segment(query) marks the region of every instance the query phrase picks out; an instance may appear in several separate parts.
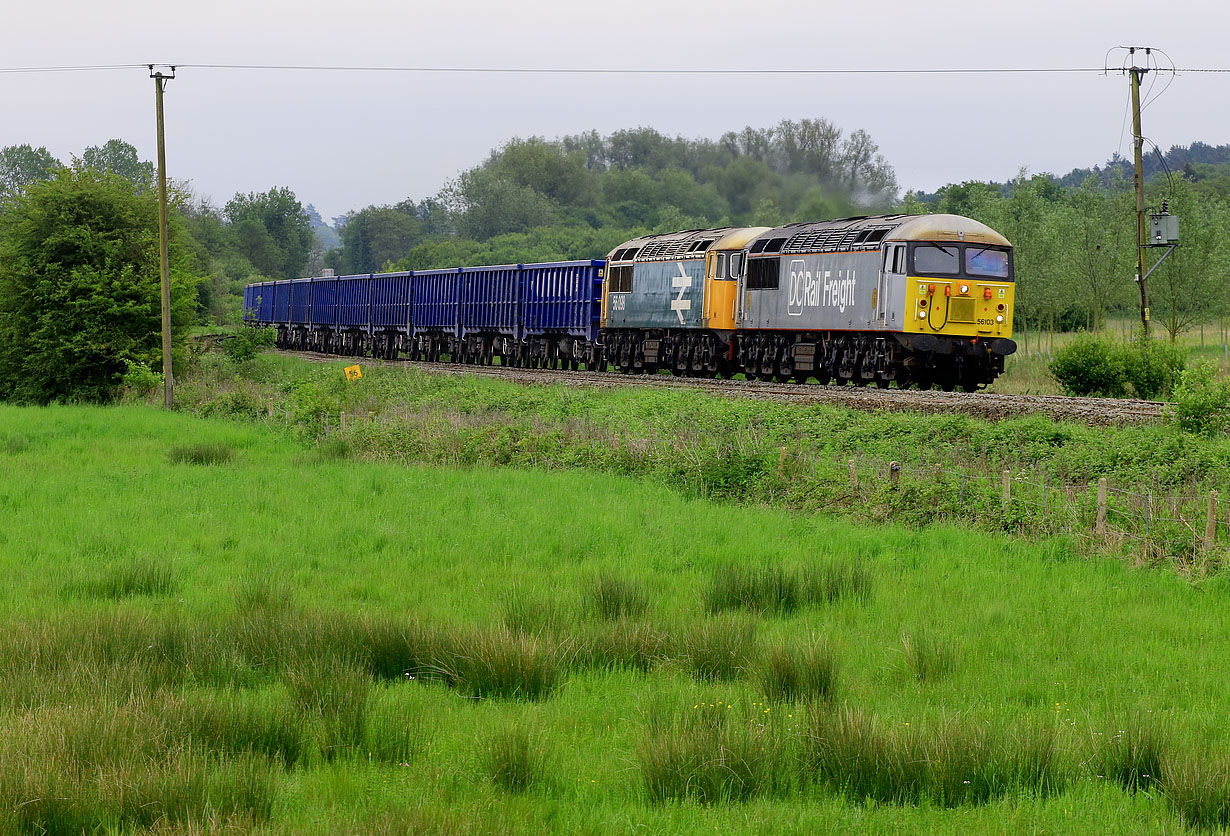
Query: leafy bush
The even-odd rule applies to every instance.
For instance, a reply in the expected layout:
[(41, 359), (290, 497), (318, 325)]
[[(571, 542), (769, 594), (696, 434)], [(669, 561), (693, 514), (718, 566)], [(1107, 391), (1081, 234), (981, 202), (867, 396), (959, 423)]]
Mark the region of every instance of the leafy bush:
[(253, 359), (260, 354), (263, 349), (271, 347), (275, 344), (275, 333), (272, 329), (264, 328), (245, 327), (240, 329), (238, 333), (226, 339), (222, 343), (223, 351), (228, 358), (237, 363), (245, 363)]
[(1186, 363), (1185, 352), (1173, 343), (1151, 339), (1139, 333), (1128, 345), (1120, 348), (1124, 362), (1126, 379), (1136, 397), (1143, 399), (1169, 398)]
[(1124, 397), (1130, 390), (1137, 398), (1150, 399), (1169, 396), (1185, 363), (1185, 353), (1176, 346), (1138, 334), (1131, 342), (1125, 345), (1110, 339), (1082, 333), (1058, 352), (1050, 365), (1050, 373), (1067, 393), (1080, 396)]
[(125, 359), (126, 369), (122, 379), (122, 388), (126, 393), (138, 398), (147, 397), (163, 386), (163, 377), (160, 373), (153, 371), (147, 363)]
[(1230, 381), (1217, 378), (1217, 366), (1210, 361), (1200, 359), (1193, 368), (1184, 370), (1180, 375), (1178, 384), (1174, 388), (1174, 405), (1169, 414), (1178, 426), (1185, 431), (1205, 435), (1214, 435), (1224, 432), (1230, 422)]
[(1057, 352), (1049, 367), (1051, 374), (1067, 394), (1080, 396), (1124, 397), (1127, 380), (1127, 370), (1123, 355), (1114, 342), (1083, 332), (1066, 346)]

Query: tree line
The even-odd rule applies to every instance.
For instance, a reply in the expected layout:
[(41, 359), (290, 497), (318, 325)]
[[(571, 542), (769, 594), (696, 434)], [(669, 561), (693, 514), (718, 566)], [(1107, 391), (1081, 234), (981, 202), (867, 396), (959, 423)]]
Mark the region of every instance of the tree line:
[[(950, 212), (978, 218), (1005, 234), (1017, 246), (1017, 326), (1030, 329), (1101, 328), (1109, 314), (1134, 310), (1132, 190), (1117, 161), (1061, 177), (1022, 173), (1009, 183), (966, 182), (899, 199), (895, 174), (865, 131), (845, 132), (822, 118), (729, 132), (717, 140), (670, 137), (648, 128), (545, 139), (513, 139), (449, 182), (433, 197), (359, 209), (330, 227), (288, 187), (236, 194), (220, 207), (194, 194), (188, 183), (172, 182), (171, 253), (176, 333), (197, 322), (237, 323), (245, 283), (319, 273), (326, 266), (344, 273), (602, 257), (620, 242), (645, 233), (725, 225), (774, 225), (883, 211)], [(76, 397), (106, 400), (133, 364), (157, 368), (157, 253), (155, 166), (117, 138), (63, 162), (43, 149), (24, 145), (0, 148), (0, 397), (46, 402)], [(1196, 322), (1230, 315), (1230, 146), (1197, 145), (1175, 151), (1149, 180), (1149, 202), (1155, 206), (1165, 197), (1182, 224), (1182, 245), (1150, 279), (1155, 319), (1173, 339)]]
[(803, 119), (761, 129), (748, 127), (715, 140), (670, 137), (645, 127), (602, 135), (595, 131), (556, 139), (514, 139), (492, 152), (488, 159), (451, 180), (432, 198), (389, 206), (369, 206), (339, 219), (341, 247), (328, 253), (324, 263), (341, 273), (371, 272), (386, 266), (414, 269), (496, 262), (603, 257), (615, 244), (646, 232), (729, 225), (774, 225), (799, 217), (829, 217), (888, 208), (898, 200), (895, 174), (865, 130), (847, 134), (825, 119)]

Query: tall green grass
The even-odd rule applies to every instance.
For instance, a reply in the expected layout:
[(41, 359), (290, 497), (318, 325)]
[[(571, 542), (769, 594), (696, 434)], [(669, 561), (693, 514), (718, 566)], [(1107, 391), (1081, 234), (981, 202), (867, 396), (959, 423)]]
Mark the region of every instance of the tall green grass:
[(636, 750), (637, 764), (648, 800), (659, 803), (690, 799), (706, 804), (747, 801), (757, 797), (787, 793), (795, 783), (796, 775), (785, 749), (785, 741), (755, 715), (749, 717), (730, 703), (702, 703), (664, 715), (651, 714)]
[(837, 689), (837, 661), (827, 641), (813, 636), (802, 642), (776, 644), (766, 650), (758, 674), (761, 691), (769, 700), (776, 703), (793, 702), (806, 702), (832, 699)]
[(732, 563), (721, 566), (714, 574), (706, 594), (706, 608), (715, 613), (733, 609), (743, 609), (758, 613), (777, 614), (790, 614), (802, 607), (832, 603), (845, 598), (864, 600), (870, 595), (870, 578), (865, 568), (858, 564), (813, 565), (800, 570), (773, 565), (758, 567)]
[[(1193, 832), (1225, 826), (1224, 779), (1230, 705), (1221, 668), (1230, 616), (1218, 603), (1230, 587), (1218, 573), (1197, 583), (1107, 560), (1081, 559), (1060, 541), (1023, 542), (960, 525), (912, 529), (707, 501), (642, 479), (575, 471), (423, 468), (409, 463), (320, 458), (286, 433), (147, 409), (0, 409), (0, 426), (29, 443), (2, 461), (9, 475), (0, 491), (0, 834), (51, 832), (181, 833), (246, 832), (604, 833), (627, 828), (667, 834), (861, 832)], [(237, 452), (224, 466), (186, 466), (167, 453), (186, 438), (225, 444)], [(171, 585), (124, 583), (104, 595), (96, 585), (149, 557), (171, 568)], [(583, 428), (588, 395), (547, 392), (534, 407)], [(935, 652), (907, 658), (904, 634), (916, 652), (932, 639), (951, 662), (933, 675)]]
[(543, 757), (537, 746), (529, 729), (521, 726), (511, 726), (497, 731), (486, 740), (481, 752), (481, 756), (484, 772), (495, 785), (508, 792), (524, 792), (543, 780)]
[(1051, 793), (1060, 790), (1067, 782), (1066, 767), (1058, 762), (1053, 730), (1033, 729), (1011, 735), (963, 717), (948, 717), (930, 729), (906, 726), (889, 727), (861, 710), (847, 707), (835, 711), (813, 710), (806, 743), (805, 763), (815, 779), (854, 800), (869, 800), (899, 804), (929, 803), (944, 806), (983, 803), (1012, 792)]

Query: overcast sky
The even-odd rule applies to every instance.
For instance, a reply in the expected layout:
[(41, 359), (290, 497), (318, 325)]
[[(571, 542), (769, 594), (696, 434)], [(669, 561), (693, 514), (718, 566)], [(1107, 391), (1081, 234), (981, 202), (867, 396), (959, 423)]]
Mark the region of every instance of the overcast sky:
[[(826, 118), (848, 132), (862, 127), (872, 135), (904, 188), (932, 191), (949, 181), (1011, 178), (1019, 168), (1060, 173), (1131, 152), (1130, 123), (1124, 124), (1129, 84), (1121, 74), (749, 76), (559, 76), (363, 73), (182, 69), (166, 90), (168, 173), (221, 205), (234, 193), (288, 186), (328, 218), (352, 209), (431, 196), (448, 180), (512, 137), (545, 136), (649, 126), (671, 135), (711, 137), (749, 125), (766, 128), (783, 119)], [(617, 68), (844, 69), (1016, 67), (1101, 67), (1108, 48), (1125, 43), (1161, 47), (1179, 67), (1230, 68), (1230, 6), (1223, 0), (1172, 0), (1168, 3), (1043, 0), (1024, 2), (761, 0), (757, 3), (683, 0), (527, 0), (521, 3), (486, 0), (216, 0), (188, 3), (137, 0), (6, 2), (0, 30), (0, 67), (144, 63)], [(62, 160), (114, 137), (128, 140), (149, 160), (155, 157), (153, 83), (142, 69), (86, 73), (0, 74), (0, 146), (26, 143), (45, 147)], [(1195, 141), (1230, 143), (1230, 74), (1181, 74), (1144, 113), (1144, 134), (1163, 148)]]

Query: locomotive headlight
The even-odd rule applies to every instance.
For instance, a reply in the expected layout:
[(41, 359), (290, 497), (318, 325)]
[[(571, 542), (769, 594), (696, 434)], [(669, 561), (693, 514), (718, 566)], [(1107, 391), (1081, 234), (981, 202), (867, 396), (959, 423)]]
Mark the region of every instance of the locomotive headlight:
[(960, 285), (960, 293), (964, 295), (969, 293), (969, 289), (968, 285)]
[(926, 317), (926, 312), (923, 310), (919, 310), (917, 314), (918, 319), (925, 319)]
[(919, 300), (919, 307), (921, 308), (925, 308), (927, 304), (927, 300), (924, 298)]
[(1004, 319), (1004, 315), (997, 315), (996, 319), (997, 323), (1003, 323)]

